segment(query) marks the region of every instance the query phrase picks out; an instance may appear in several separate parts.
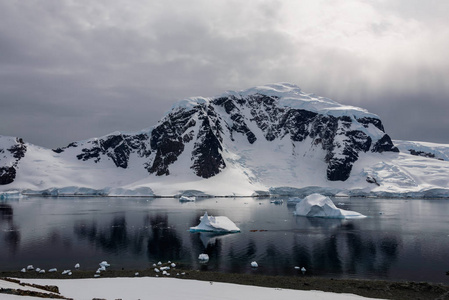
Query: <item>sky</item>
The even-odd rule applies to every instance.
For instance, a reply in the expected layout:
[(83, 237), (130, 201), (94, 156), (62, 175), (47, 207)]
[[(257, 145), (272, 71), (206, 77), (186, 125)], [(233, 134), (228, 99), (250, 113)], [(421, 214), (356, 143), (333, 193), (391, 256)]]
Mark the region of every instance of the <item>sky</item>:
[(129, 0), (0, 0), (0, 135), (17, 136), (30, 143), (50, 148), (63, 147), (71, 142), (101, 136), (116, 131), (133, 132), (153, 126), (176, 101), (193, 96), (217, 96), (228, 90), (241, 90), (268, 83), (287, 82), (298, 85), (303, 91), (327, 97), (344, 104), (362, 107), (380, 116), (388, 134), (394, 139), (449, 143), (449, 55), (449, 1), (443, 0), (254, 0), (250, 1), (222, 0), (167, 0), (163, 1)]

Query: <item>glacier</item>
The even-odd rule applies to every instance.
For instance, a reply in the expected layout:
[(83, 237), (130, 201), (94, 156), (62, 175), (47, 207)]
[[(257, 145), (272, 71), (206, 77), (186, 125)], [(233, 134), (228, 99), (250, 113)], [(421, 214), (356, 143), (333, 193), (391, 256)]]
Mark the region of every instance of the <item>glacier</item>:
[(0, 136), (0, 193), (11, 191), (44, 196), (80, 196), (84, 195), (107, 196), (178, 197), (182, 195), (199, 197), (222, 196), (226, 197), (279, 195), (304, 197), (315, 192), (328, 196), (340, 195), (370, 197), (386, 197), (449, 198), (449, 145), (430, 143), (392, 140), (387, 134), (379, 117), (361, 108), (340, 104), (330, 99), (303, 92), (294, 84), (281, 83), (260, 86), (241, 91), (229, 91), (215, 97), (193, 97), (176, 102), (155, 126), (134, 133), (116, 132), (99, 137), (71, 143), (65, 147), (49, 149), (28, 143), (17, 137)]

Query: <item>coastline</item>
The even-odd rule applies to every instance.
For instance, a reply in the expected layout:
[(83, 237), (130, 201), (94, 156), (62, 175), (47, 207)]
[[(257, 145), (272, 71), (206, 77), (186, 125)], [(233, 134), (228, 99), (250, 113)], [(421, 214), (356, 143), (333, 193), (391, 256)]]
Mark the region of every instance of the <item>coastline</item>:
[[(449, 299), (449, 285), (423, 282), (407, 282), (378, 280), (352, 279), (339, 279), (316, 277), (273, 276), (254, 274), (220, 273), (218, 272), (193, 270), (185, 270), (177, 267), (172, 273), (185, 273), (185, 275), (172, 275), (171, 278), (175, 278), (202, 281), (226, 283), (281, 289), (287, 289), (307, 291), (319, 291), (343, 294), (353, 294), (365, 297), (385, 299)], [(71, 276), (63, 275), (59, 272), (52, 273), (38, 274), (34, 272), (29, 272), (23, 273), (18, 271), (8, 272), (0, 272), (0, 278), (31, 279), (63, 279), (67, 280), (76, 279), (93, 279), (93, 275), (94, 271), (74, 270)], [(153, 269), (146, 269), (144, 270), (108, 270), (101, 273), (101, 278), (157, 277)]]

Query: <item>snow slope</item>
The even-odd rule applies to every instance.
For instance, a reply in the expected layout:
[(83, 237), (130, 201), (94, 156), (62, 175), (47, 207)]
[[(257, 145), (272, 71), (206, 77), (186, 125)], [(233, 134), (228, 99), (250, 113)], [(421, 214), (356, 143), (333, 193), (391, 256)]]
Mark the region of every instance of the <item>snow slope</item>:
[[(79, 300), (90, 300), (94, 298), (103, 299), (163, 299), (167, 300), (190, 299), (200, 300), (217, 299), (249, 299), (249, 298), (261, 300), (267, 299), (312, 299), (325, 300), (330, 299), (334, 300), (353, 299), (372, 299), (351, 294), (343, 294), (314, 291), (306, 291), (283, 289), (268, 288), (224, 283), (199, 281), (182, 279), (166, 278), (157, 278), (147, 277), (145, 278), (109, 278), (87, 279), (54, 280), (52, 279), (21, 279), (22, 282), (38, 284), (39, 285), (55, 285), (59, 287), (60, 294), (67, 297)], [(33, 297), (23, 296), (11, 296), (2, 294), (2, 299), (38, 299)]]
[(51, 150), (27, 143), (18, 138), (0, 136), (0, 192), (13, 190), (49, 195), (168, 196), (182, 195), (247, 196), (262, 194), (305, 195), (316, 192), (326, 195), (345, 194), (353, 196), (412, 197), (449, 197), (449, 145), (400, 141), (392, 141), (386, 133), (378, 116), (360, 108), (342, 105), (329, 99), (305, 93), (295, 85), (283, 83), (261, 86), (238, 92), (227, 92), (217, 97), (198, 97), (181, 100), (154, 126), (136, 133), (115, 132), (101, 137), (72, 143), (65, 147)]

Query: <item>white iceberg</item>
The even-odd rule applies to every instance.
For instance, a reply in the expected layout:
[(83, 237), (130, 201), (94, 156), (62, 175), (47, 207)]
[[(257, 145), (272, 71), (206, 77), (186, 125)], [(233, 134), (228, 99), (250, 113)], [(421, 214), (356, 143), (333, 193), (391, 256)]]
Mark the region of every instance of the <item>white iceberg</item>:
[(187, 196), (181, 196), (179, 199), (180, 202), (192, 202), (196, 201), (196, 197), (192, 196), (191, 197)]
[(354, 211), (345, 210), (337, 208), (330, 198), (319, 194), (311, 194), (305, 198), (300, 202), (296, 204), (296, 209), (294, 214), (298, 216), (314, 217), (331, 218), (343, 219), (358, 218), (363, 218), (367, 216)]
[(204, 215), (200, 217), (200, 224), (195, 227), (190, 227), (190, 232), (202, 232), (207, 231), (207, 232), (211, 231), (218, 232), (240, 232), (240, 229), (228, 218), (224, 216), (208, 216), (206, 211)]
[(209, 258), (208, 254), (205, 254), (203, 253), (199, 255), (198, 259), (201, 261), (207, 262), (209, 259)]

